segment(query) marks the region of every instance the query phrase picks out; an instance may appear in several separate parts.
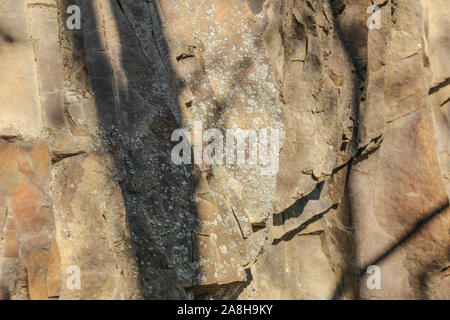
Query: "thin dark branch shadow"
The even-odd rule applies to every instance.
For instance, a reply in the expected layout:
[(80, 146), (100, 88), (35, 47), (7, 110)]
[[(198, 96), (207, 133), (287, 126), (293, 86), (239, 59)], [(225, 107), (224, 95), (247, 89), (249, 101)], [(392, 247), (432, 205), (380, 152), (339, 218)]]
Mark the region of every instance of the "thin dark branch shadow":
[[(398, 240), (398, 241), (383, 253), (373, 260), (360, 268), (359, 278), (361, 278), (365, 273), (368, 267), (372, 265), (376, 265), (380, 263), (409, 241), (413, 240), (416, 233), (422, 228), (429, 224), (432, 220), (437, 219), (440, 215), (444, 213), (449, 206), (448, 200), (447, 203), (429, 214), (424, 218), (416, 222), (415, 226)], [(334, 295), (335, 299), (340, 299), (340, 291), (339, 289), (342, 283), (336, 287)], [(423, 283), (426, 279), (426, 273), (422, 273), (419, 277), (419, 281)]]

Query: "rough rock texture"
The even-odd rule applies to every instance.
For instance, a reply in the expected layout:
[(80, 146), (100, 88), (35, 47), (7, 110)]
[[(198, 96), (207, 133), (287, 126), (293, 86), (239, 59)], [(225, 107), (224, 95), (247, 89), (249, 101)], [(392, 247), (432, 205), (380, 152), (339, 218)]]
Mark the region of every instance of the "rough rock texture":
[[(450, 9), (445, 0), (213, 0), (0, 0), (0, 249), (0, 299), (450, 299), (448, 112), (450, 91), (449, 39)], [(278, 129), (279, 145), (269, 145), (280, 158), (272, 175), (264, 163), (207, 162), (176, 165), (170, 157), (178, 142), (171, 139), (173, 131), (182, 128), (195, 153), (208, 146), (208, 139), (198, 141), (198, 123), (204, 131), (215, 128), (225, 137), (227, 129)], [(68, 6), (80, 7), (81, 29), (68, 29)], [(371, 5), (378, 5), (382, 29), (370, 29), (367, 25)], [(380, 288), (371, 288), (367, 268), (376, 264), (381, 270)], [(74, 268), (80, 271), (80, 288), (71, 286)], [(252, 157), (249, 147), (243, 156)]]
[(45, 144), (37, 143), (32, 145), (10, 143), (2, 139), (0, 143), (1, 161), (1, 176), (2, 236), (1, 241), (2, 255), (1, 259), (2, 295), (6, 298), (20, 298), (28, 296), (32, 299), (43, 299), (58, 296), (60, 288), (61, 266), (60, 256), (55, 235), (55, 227), (54, 216), (49, 195), (50, 170), (51, 160), (48, 148)]

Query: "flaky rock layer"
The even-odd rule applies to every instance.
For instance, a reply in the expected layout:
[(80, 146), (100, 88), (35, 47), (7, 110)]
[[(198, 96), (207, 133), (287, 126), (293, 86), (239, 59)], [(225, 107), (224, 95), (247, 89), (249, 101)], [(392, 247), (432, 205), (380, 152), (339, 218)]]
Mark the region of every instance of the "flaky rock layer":
[[(0, 0), (0, 299), (450, 299), (449, 234), (448, 112), (450, 91), (449, 40), (450, 9), (445, 0), (246, 0)], [(273, 173), (261, 162), (199, 161), (197, 150), (208, 151), (209, 137), (198, 138), (199, 123), (204, 134), (210, 128), (222, 136), (226, 154), (227, 129), (277, 133)], [(180, 142), (172, 137), (180, 128), (193, 151), (190, 163), (180, 165), (173, 161), (173, 148)], [(248, 159), (253, 154), (251, 143), (242, 154)]]

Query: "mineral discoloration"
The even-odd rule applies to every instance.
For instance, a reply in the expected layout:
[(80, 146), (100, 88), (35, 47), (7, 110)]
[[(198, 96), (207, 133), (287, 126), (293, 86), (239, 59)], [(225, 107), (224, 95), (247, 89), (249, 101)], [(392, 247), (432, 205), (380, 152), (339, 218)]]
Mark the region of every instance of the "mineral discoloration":
[[(227, 298), (250, 299), (449, 299), (448, 127), (449, 87), (448, 8), (444, 0), (422, 1), (217, 0), (213, 1), (183, 0), (148, 1), (122, 0), (0, 0), (0, 127), (0, 299), (190, 299)], [(279, 171), (273, 175), (262, 175), (261, 164), (176, 164), (171, 161), (172, 131), (182, 128), (193, 143), (195, 122), (200, 120), (204, 130), (216, 128), (225, 136), (226, 129), (279, 129)], [(68, 30), (66, 8), (75, 4), (81, 8), (82, 30)], [(369, 290), (366, 269), (373, 263), (382, 269), (381, 290)], [(375, 3), (380, 6), (381, 29), (367, 29), (367, 8)], [(81, 270), (81, 288), (72, 291), (67, 285), (71, 265)]]

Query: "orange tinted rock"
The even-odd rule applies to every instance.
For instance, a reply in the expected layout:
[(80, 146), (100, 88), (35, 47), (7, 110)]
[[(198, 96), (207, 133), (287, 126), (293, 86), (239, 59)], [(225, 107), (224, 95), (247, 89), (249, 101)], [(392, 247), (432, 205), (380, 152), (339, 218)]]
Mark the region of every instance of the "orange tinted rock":
[(365, 160), (353, 165), (350, 181), (350, 197), (355, 230), (356, 260), (363, 273), (368, 265), (375, 264), (381, 268), (382, 277), (380, 290), (370, 290), (366, 285), (367, 276), (362, 278), (360, 290), (362, 298), (395, 299), (420, 299), (426, 294), (427, 280), (435, 277), (447, 265), (449, 248), (448, 199), (441, 177), (430, 111), (426, 109), (422, 109), (390, 124), (385, 134), (383, 143), (379, 150)]
[[(97, 154), (73, 156), (55, 164), (52, 193), (57, 231), (56, 242), (61, 249), (61, 271), (63, 275), (63, 285), (61, 291), (61, 299), (127, 299), (139, 297), (139, 290), (137, 286), (137, 272), (130, 240), (130, 233), (126, 220), (126, 214), (122, 196), (119, 186), (112, 178), (107, 167), (111, 165), (106, 156), (102, 158)], [(79, 268), (81, 277), (80, 288), (72, 288), (67, 285), (73, 267)], [(51, 282), (48, 289), (54, 291), (55, 283)], [(49, 269), (50, 274), (58, 271), (55, 269)], [(56, 247), (55, 242), (51, 248)]]
[[(12, 231), (5, 232), (5, 247), (4, 256), (18, 258), (18, 263), (27, 269), (29, 294), (31, 299), (46, 299), (50, 296), (47, 287), (47, 282), (53, 282), (52, 296), (58, 295), (58, 288), (60, 280), (60, 260), (57, 247), (53, 247), (55, 229), (50, 199), (48, 197), (48, 184), (47, 180), (51, 161), (48, 147), (41, 143), (34, 144), (10, 143), (0, 139), (0, 178), (3, 183), (0, 188), (0, 198), (9, 205), (7, 210), (8, 216), (7, 228)], [(49, 270), (53, 270), (52, 274), (48, 274)]]

